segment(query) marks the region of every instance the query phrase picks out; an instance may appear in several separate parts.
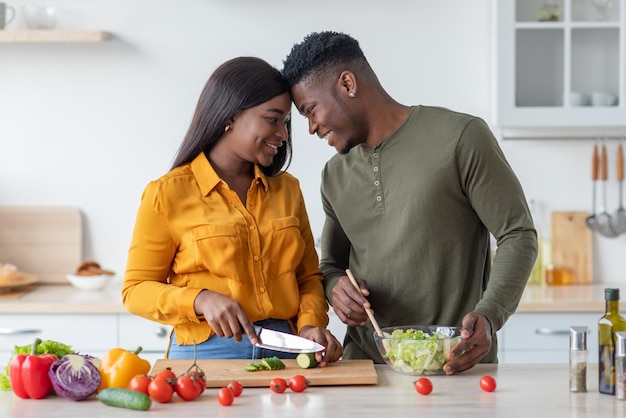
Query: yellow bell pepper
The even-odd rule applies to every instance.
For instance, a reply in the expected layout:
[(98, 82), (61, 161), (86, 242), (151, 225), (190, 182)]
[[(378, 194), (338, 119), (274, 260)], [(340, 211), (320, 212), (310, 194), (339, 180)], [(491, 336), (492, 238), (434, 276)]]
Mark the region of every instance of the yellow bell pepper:
[(121, 348), (114, 348), (108, 351), (103, 358), (100, 364), (99, 369), (101, 376), (101, 383), (99, 391), (105, 388), (127, 388), (132, 378), (140, 374), (148, 374), (151, 368), (150, 363), (146, 360), (139, 357), (138, 354), (143, 348), (139, 347), (134, 353)]

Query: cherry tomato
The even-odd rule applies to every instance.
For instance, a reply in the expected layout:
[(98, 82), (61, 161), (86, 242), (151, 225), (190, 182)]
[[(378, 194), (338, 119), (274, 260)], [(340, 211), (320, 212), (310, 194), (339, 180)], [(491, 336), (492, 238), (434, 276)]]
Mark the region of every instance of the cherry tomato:
[(290, 389), (295, 392), (301, 392), (305, 391), (308, 386), (308, 382), (304, 376), (302, 375), (295, 375), (289, 380), (288, 384)]
[(233, 403), (234, 397), (233, 392), (227, 387), (222, 387), (218, 392), (217, 398), (219, 403), (224, 406), (229, 406)]
[(204, 377), (204, 373), (199, 372), (195, 370), (190, 372), (189, 371), (188, 376), (192, 378), (198, 387), (199, 388), (199, 392), (200, 394), (204, 393), (204, 392), (206, 388), (206, 381)]
[(230, 389), (234, 396), (235, 397), (236, 397), (240, 396), (243, 390), (243, 385), (238, 381), (233, 381), (228, 384), (228, 389)]
[(271, 390), (276, 393), (282, 393), (286, 390), (287, 386), (287, 383), (285, 379), (279, 378), (275, 378), (271, 380), (270, 385), (269, 385)]
[(480, 385), (481, 389), (487, 392), (491, 392), (495, 391), (496, 387), (496, 382), (494, 378), (490, 376), (487, 375), (480, 378)]
[(165, 403), (169, 402), (172, 398), (174, 391), (173, 386), (169, 383), (167, 379), (163, 378), (154, 378), (150, 383), (148, 387), (148, 393), (151, 398), (156, 401), (160, 403)]
[(175, 379), (176, 379), (176, 375), (175, 374), (170, 368), (167, 368), (160, 371), (155, 375), (154, 374), (153, 380), (160, 379), (171, 379), (172, 384)]
[(188, 375), (182, 375), (177, 378), (174, 385), (174, 389), (178, 396), (186, 401), (191, 401), (197, 398), (200, 394), (201, 390), (195, 379), (191, 377), (187, 374)]
[(137, 375), (133, 377), (129, 383), (129, 389), (144, 393), (144, 394), (148, 395), (148, 387), (152, 379), (150, 376), (143, 374), (141, 375)]
[(427, 378), (418, 378), (414, 383), (415, 389), (419, 394), (424, 395), (428, 395), (432, 392), (433, 386), (431, 381)]

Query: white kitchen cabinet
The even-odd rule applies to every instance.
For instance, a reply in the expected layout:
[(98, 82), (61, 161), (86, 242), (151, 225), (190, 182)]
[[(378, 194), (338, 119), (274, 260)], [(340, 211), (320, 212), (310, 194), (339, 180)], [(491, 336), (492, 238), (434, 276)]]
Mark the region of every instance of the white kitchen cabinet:
[(85, 30), (59, 30), (40, 29), (36, 30), (0, 30), (0, 43), (69, 43), (102, 42), (111, 38), (111, 34), (105, 31)]
[(133, 350), (140, 346), (142, 347), (141, 357), (147, 360), (152, 364), (158, 359), (164, 358), (165, 351), (169, 342), (169, 336), (171, 332), (171, 327), (147, 320), (137, 316), (132, 315), (118, 314), (119, 338), (118, 345), (124, 349)]
[(0, 318), (0, 365), (6, 365), (14, 346), (20, 346), (32, 344), (37, 337), (43, 340), (52, 340), (69, 344), (78, 352), (100, 357), (116, 344), (118, 339), (117, 319), (116, 315), (103, 314), (83, 315), (66, 315), (18, 314), (14, 315), (2, 314)]
[(78, 352), (102, 358), (109, 349), (119, 347), (132, 351), (141, 345), (143, 349), (140, 356), (153, 364), (156, 359), (163, 358), (169, 336), (170, 328), (129, 314), (85, 314), (81, 315), (55, 314), (46, 315), (40, 314), (2, 314), (0, 318), (0, 368), (7, 364), (14, 346), (30, 345), (37, 338), (44, 340), (53, 340), (69, 344)]
[[(625, 15), (624, 0), (610, 0), (606, 18), (601, 18), (593, 0), (499, 0), (494, 3), (496, 9), (497, 77), (495, 94), (496, 104), (496, 125), (503, 130), (503, 137), (519, 128), (573, 128), (570, 133), (601, 133), (600, 129), (617, 132), (626, 127), (625, 52)], [(559, 12), (558, 21), (538, 21), (538, 13), (548, 4), (555, 6)]]
[(603, 313), (516, 313), (510, 317), (499, 334), (499, 362), (504, 363), (569, 363), (569, 338), (571, 326), (585, 326), (589, 328), (588, 340), (589, 362), (598, 363), (597, 330), (597, 322)]

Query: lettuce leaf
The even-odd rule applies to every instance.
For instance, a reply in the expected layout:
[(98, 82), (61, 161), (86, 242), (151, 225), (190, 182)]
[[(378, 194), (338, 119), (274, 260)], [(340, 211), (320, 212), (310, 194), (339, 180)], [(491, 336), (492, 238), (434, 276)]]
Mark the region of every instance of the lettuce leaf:
[[(53, 354), (60, 358), (67, 354), (73, 354), (74, 352), (71, 346), (63, 343), (51, 340), (45, 340), (38, 344), (36, 348), (37, 354), (43, 354), (48, 353)], [(15, 346), (8, 364), (5, 368), (3, 373), (0, 373), (0, 390), (6, 391), (11, 389), (10, 385), (9, 376), (10, 361), (17, 354), (30, 354), (32, 349), (32, 344), (21, 346)]]

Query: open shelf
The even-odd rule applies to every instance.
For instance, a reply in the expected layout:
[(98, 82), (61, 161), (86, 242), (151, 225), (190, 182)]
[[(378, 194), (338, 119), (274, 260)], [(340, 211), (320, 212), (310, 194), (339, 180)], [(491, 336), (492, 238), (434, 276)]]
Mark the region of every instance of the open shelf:
[(104, 31), (86, 30), (0, 30), (0, 43), (70, 43), (93, 42), (101, 42), (111, 38), (110, 33)]

